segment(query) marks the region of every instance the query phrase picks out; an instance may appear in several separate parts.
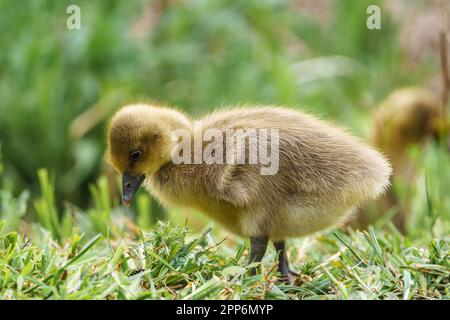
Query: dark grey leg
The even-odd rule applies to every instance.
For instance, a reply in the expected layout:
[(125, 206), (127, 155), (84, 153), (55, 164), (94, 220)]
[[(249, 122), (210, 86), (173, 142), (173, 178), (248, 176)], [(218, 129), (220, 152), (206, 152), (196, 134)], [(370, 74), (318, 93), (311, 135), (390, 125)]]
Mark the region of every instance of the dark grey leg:
[(288, 275), (297, 276), (299, 274), (293, 271), (289, 268), (289, 263), (285, 246), (285, 241), (274, 241), (274, 245), (277, 252), (278, 258), (278, 265), (279, 271), (282, 276), (283, 277), (287, 278), (290, 276)]
[[(261, 262), (262, 258), (263, 258), (267, 248), (268, 242), (268, 237), (251, 237), (250, 240), (250, 254), (248, 262), (248, 264), (255, 262)], [(250, 270), (251, 275), (256, 275), (257, 269), (256, 267), (251, 269)]]

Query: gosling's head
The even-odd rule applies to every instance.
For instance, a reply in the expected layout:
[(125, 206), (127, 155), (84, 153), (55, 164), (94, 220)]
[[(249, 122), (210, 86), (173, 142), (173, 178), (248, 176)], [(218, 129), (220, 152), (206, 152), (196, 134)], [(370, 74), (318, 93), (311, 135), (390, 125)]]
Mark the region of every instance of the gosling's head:
[(392, 155), (401, 152), (407, 147), (414, 144), (419, 144), (428, 140), (433, 139), (438, 140), (447, 138), (443, 134), (447, 125), (444, 119), (442, 104), (431, 92), (421, 88), (405, 88), (393, 92), (384, 102), (375, 113), (372, 140), (380, 147)]
[(190, 122), (185, 116), (175, 110), (142, 104), (126, 106), (118, 110), (111, 119), (108, 131), (108, 145), (106, 157), (108, 161), (118, 172), (122, 174), (122, 202), (126, 205), (130, 204), (134, 196), (146, 177), (151, 176), (165, 164), (170, 161), (171, 150), (173, 149), (174, 143), (171, 139), (172, 131), (181, 128), (190, 128)]

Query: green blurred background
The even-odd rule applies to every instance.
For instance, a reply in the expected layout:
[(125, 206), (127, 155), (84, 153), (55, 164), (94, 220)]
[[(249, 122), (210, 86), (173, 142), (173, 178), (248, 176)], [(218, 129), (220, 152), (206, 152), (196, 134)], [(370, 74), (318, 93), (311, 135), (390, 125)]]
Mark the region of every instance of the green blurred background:
[[(40, 0), (26, 1), (0, 0), (0, 166), (2, 188), (18, 194), (26, 188), (34, 195), (39, 194), (38, 168), (48, 168), (56, 186), (56, 197), (59, 207), (65, 200), (82, 208), (91, 206), (89, 187), (101, 174), (110, 171), (103, 161), (105, 124), (112, 112), (125, 103), (141, 101), (156, 101), (177, 106), (196, 116), (221, 106), (247, 103), (297, 106), (343, 124), (362, 137), (367, 137), (371, 113), (379, 102), (394, 89), (408, 85), (425, 85), (433, 82), (439, 70), (438, 56), (424, 30), (434, 32), (432, 14), (428, 14), (429, 23), (424, 28), (423, 15), (432, 9), (437, 10), (432, 1), (314, 0), (227, 0), (52, 1)], [(382, 10), (382, 29), (370, 31), (366, 26), (367, 6), (378, 3)], [(81, 30), (69, 30), (66, 26), (66, 7), (75, 3), (81, 7)], [(413, 46), (411, 34), (419, 45)], [(422, 21), (418, 26), (414, 19)]]

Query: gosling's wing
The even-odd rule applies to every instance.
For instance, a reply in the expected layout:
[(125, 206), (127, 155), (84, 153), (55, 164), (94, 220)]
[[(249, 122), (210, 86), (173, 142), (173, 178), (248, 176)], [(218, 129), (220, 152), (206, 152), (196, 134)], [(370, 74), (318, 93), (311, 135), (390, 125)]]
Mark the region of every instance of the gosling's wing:
[[(203, 150), (210, 150), (215, 149), (215, 152), (222, 152), (222, 158), (217, 158), (219, 163), (205, 163), (206, 158), (204, 153), (204, 164), (203, 168), (204, 175), (204, 181), (208, 181), (208, 191), (213, 198), (226, 201), (237, 207), (242, 207), (249, 203), (252, 198), (251, 187), (256, 185), (252, 178), (254, 169), (251, 165), (237, 164), (238, 146), (235, 144), (227, 145), (226, 138), (221, 141), (216, 140), (203, 143)], [(225, 131), (222, 131), (223, 137), (225, 137)]]
[[(298, 127), (306, 120), (302, 118), (303, 115), (290, 110), (265, 107), (267, 108), (239, 109), (227, 110), (215, 113), (203, 120), (203, 133), (208, 129), (218, 129), (224, 137), (222, 143), (224, 155), (224, 160), (232, 160), (219, 167), (211, 169), (210, 177), (217, 181), (215, 187), (211, 192), (215, 193), (215, 197), (231, 203), (236, 206), (241, 207), (259, 202), (270, 201), (271, 196), (278, 199), (285, 198), (282, 194), (292, 192), (289, 180), (298, 174), (298, 168), (290, 168), (290, 175), (284, 173), (272, 175), (266, 175), (261, 173), (272, 164), (262, 164), (258, 150), (258, 141), (250, 139), (244, 144), (227, 144), (226, 140), (230, 130), (245, 130), (240, 132), (234, 131), (235, 134), (244, 134), (247, 129), (265, 129), (269, 137), (268, 146), (271, 145), (271, 130), (278, 129), (280, 134), (280, 139), (279, 143), (283, 145), (288, 144), (284, 147), (280, 146), (280, 150), (292, 149), (293, 144), (286, 135), (285, 126), (292, 127)], [(280, 162), (284, 167), (284, 172), (289, 168), (285, 166), (293, 167), (292, 150), (289, 152), (280, 154), (280, 159), (274, 159)], [(258, 155), (256, 163), (248, 163), (251, 154)], [(239, 164), (238, 157), (244, 155), (246, 158), (246, 164)], [(220, 177), (215, 176), (220, 171)], [(301, 116), (300, 120), (294, 117)]]

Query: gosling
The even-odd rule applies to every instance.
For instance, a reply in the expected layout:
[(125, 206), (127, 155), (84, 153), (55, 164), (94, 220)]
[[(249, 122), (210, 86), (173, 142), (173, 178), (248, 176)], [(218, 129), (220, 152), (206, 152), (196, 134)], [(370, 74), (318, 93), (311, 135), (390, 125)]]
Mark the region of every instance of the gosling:
[[(444, 118), (442, 103), (428, 90), (418, 87), (408, 87), (393, 91), (380, 105), (376, 110), (374, 114), (370, 141), (383, 152), (387, 155), (391, 162), (393, 169), (393, 184), (410, 185), (414, 183), (417, 172), (416, 164), (410, 156), (408, 151), (411, 146), (417, 146), (421, 148), (429, 141), (433, 140), (446, 139), (445, 134), (448, 125)], [(399, 203), (397, 196), (391, 187), (383, 196), (378, 199), (376, 204), (377, 212), (385, 212), (394, 207), (398, 210), (393, 222), (399, 230), (405, 231), (409, 208)], [(373, 220), (368, 212), (361, 212), (358, 221), (359, 227), (365, 228)]]
[[(201, 120), (199, 125), (179, 111), (169, 108), (143, 104), (123, 106), (112, 117), (108, 130), (108, 148), (106, 157), (111, 164), (122, 176), (122, 202), (128, 206), (142, 183), (165, 206), (187, 207), (199, 210), (233, 233), (250, 239), (250, 251), (248, 263), (261, 262), (270, 239), (273, 243), (277, 252), (279, 271), (283, 278), (298, 275), (290, 269), (285, 244), (286, 238), (303, 236), (336, 226), (344, 222), (358, 205), (383, 193), (388, 184), (391, 171), (390, 165), (381, 154), (338, 127), (299, 111), (277, 107), (256, 107), (229, 109), (210, 114)], [(278, 171), (274, 174), (262, 174), (261, 169), (268, 165), (257, 163), (211, 163), (204, 160), (196, 163), (174, 163), (173, 154), (180, 154), (192, 160), (194, 156), (194, 148), (179, 152), (180, 140), (173, 132), (188, 132), (191, 143), (197, 137), (203, 137), (209, 128), (224, 133), (229, 129), (260, 130), (279, 132), (276, 144), (268, 143), (270, 151), (278, 151)], [(231, 143), (231, 151), (227, 151), (227, 141), (216, 138), (206, 137), (212, 154), (226, 152), (236, 154), (242, 146)], [(255, 150), (255, 146), (248, 143), (244, 148), (247, 153)], [(251, 273), (256, 275), (256, 269), (251, 267)]]
[(445, 128), (445, 122), (442, 104), (430, 91), (419, 87), (410, 87), (397, 90), (391, 93), (380, 105), (374, 113), (372, 129), (370, 140), (385, 153), (391, 161), (394, 173), (394, 177), (399, 177), (405, 181), (410, 181), (413, 170), (411, 170), (412, 163), (408, 156), (407, 149), (413, 145), (422, 145), (428, 140), (441, 138), (440, 134)]

